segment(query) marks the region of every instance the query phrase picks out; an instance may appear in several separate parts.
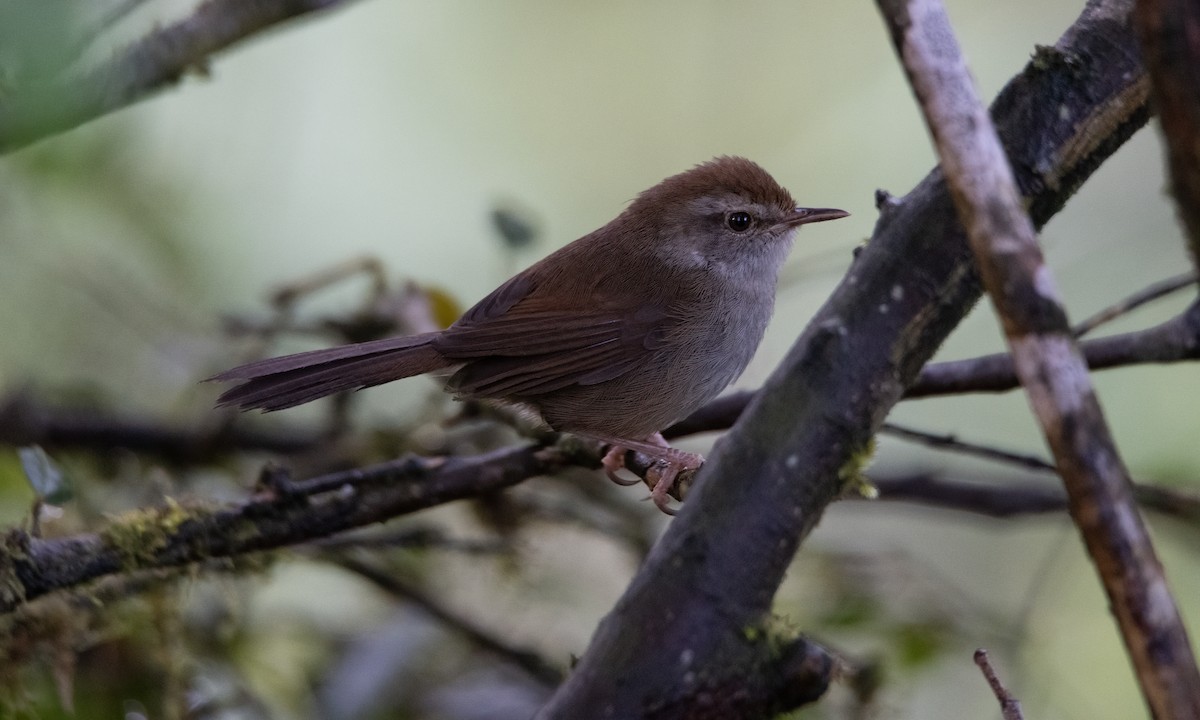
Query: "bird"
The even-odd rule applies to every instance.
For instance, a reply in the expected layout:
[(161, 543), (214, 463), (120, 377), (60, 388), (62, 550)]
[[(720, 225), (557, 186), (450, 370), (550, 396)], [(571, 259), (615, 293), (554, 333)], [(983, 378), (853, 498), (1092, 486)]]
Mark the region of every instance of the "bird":
[(336, 393), (370, 387), (429, 372), (446, 376), (445, 388), (459, 398), (492, 401), (531, 413), (546, 426), (609, 445), (602, 464), (609, 477), (618, 482), (626, 451), (638, 451), (658, 462), (650, 498), (669, 515), (669, 494), (679, 473), (699, 468), (703, 457), (668, 446), (660, 431), (702, 407), (741, 375), (759, 345), (773, 311), (778, 275), (799, 226), (848, 216), (840, 209), (798, 207), (789, 192), (758, 164), (741, 156), (720, 156), (665, 179), (641, 193), (611, 222), (555, 251), (500, 285), (444, 330), (387, 338), (259, 360), (221, 372), (208, 380), (240, 383), (220, 394), (217, 405), (276, 412)]

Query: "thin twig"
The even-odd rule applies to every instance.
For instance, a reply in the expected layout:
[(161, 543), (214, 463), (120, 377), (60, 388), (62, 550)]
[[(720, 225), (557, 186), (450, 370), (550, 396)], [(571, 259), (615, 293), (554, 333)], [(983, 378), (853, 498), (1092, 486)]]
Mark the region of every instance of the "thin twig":
[(885, 423), (881, 429), (881, 433), (888, 434), (913, 442), (948, 451), (1004, 463), (1038, 471), (1056, 472), (1054, 465), (1040, 457), (963, 441), (951, 434), (937, 434), (906, 427), (895, 423)]
[(394, 574), (363, 561), (341, 554), (329, 553), (326, 558), (339, 566), (362, 577), (389, 594), (413, 604), (454, 632), (465, 638), (474, 645), (522, 669), (534, 679), (548, 688), (556, 687), (563, 679), (563, 671), (552, 665), (533, 649), (517, 646), (496, 636), (473, 621), (447, 608), (416, 587), (405, 582)]
[[(1038, 487), (1019, 488), (1008, 485), (982, 485), (978, 483), (954, 483), (942, 480), (932, 473), (917, 473), (910, 476), (881, 480), (871, 479), (880, 492), (881, 499), (905, 499), (931, 505), (975, 512), (997, 517), (1062, 510), (1067, 508), (1066, 496), (1058, 488), (1053, 491)], [(1036, 456), (963, 441), (952, 435), (930, 433), (886, 422), (881, 431), (903, 439), (939, 449), (1039, 472), (1057, 475), (1058, 469), (1051, 463)], [(1200, 524), (1200, 495), (1139, 481), (1132, 485), (1133, 494), (1140, 507), (1193, 524)]]
[(977, 649), (974, 654), (974, 661), (981, 671), (1000, 704), (1004, 720), (1023, 720), (1023, 715), (1019, 701), (1003, 686), (990, 662), (987, 651), (983, 649)]
[(1080, 338), (1100, 326), (1126, 314), (1143, 305), (1189, 287), (1195, 286), (1197, 281), (1197, 273), (1192, 271), (1154, 283), (1089, 317), (1072, 327), (1072, 333), (1076, 338)]

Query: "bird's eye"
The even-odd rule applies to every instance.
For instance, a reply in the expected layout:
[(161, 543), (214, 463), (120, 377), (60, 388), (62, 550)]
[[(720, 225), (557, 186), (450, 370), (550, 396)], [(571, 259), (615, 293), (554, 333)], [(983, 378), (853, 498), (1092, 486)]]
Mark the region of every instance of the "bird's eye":
[(729, 214), (726, 219), (727, 226), (732, 230), (739, 233), (744, 232), (751, 227), (753, 219), (751, 215), (747, 212), (738, 211)]

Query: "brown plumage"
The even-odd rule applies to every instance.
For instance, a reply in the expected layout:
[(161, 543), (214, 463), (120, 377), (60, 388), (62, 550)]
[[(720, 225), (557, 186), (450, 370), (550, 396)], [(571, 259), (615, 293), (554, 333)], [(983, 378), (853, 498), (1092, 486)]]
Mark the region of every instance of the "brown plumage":
[[(444, 331), (368, 342), (259, 361), (231, 369), (211, 379), (244, 382), (221, 395), (217, 404), (277, 411), (331, 394), (439, 370), (452, 370), (446, 387), (460, 397), (498, 400), (532, 408), (553, 428), (596, 438), (662, 458), (669, 464), (653, 495), (663, 508), (677, 470), (695, 465), (695, 457), (665, 447), (657, 433), (715, 396), (742, 372), (761, 339), (772, 310), (777, 275), (798, 225), (846, 216), (842, 210), (797, 208), (789, 193), (756, 164), (743, 158), (721, 157), (666, 179), (643, 193), (614, 221), (558, 250), (497, 288)], [(619, 464), (622, 449), (605, 460), (611, 471)]]

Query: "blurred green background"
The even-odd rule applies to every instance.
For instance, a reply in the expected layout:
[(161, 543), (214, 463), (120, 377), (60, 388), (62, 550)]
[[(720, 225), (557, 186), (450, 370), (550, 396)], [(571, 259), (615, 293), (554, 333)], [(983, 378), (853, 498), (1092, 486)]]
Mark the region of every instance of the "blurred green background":
[[(246, 344), (221, 333), (221, 316), (265, 317), (265, 294), (280, 284), (362, 255), (379, 257), (390, 275), (436, 286), (466, 307), (520, 267), (608, 221), (642, 188), (716, 154), (743, 154), (762, 164), (804, 204), (846, 208), (852, 218), (804, 230), (791, 257), (770, 333), (739, 387), (757, 387), (840, 277), (855, 247), (872, 232), (875, 189), (906, 193), (935, 163), (927, 137), (872, 3), (740, 2), (366, 1), (271, 31), (215, 58), (208, 76), (195, 75), (145, 102), (0, 159), (0, 393), (25, 389), (50, 402), (89, 402), (191, 425), (210, 423), (216, 389), (196, 381), (243, 358)], [(1031, 718), (1128, 718), (1145, 713), (1102, 593), (1075, 533), (1063, 518), (996, 520), (894, 504), (839, 503), (804, 548), (778, 600), (779, 612), (797, 627), (852, 653), (886, 657), (887, 676), (872, 717), (997, 717), (996, 704), (969, 658), (975, 646), (987, 646)], [(351, 658), (370, 638), (396, 638), (367, 656), (405, 665), (398, 648), (424, 647), (435, 634), (361, 581), (316, 562), (291, 557), (248, 579), (185, 582), (182, 626), (216, 606), (235, 616), (233, 638), (209, 659), (190, 638), (182, 652), (194, 684), (245, 686), (266, 717), (470, 717), (444, 708), (471, 696), (467, 691), (396, 714), (371, 714), (336, 694), (351, 687)], [(583, 651), (592, 629), (636, 567), (636, 558), (593, 536), (558, 528), (522, 536), (516, 566), (437, 554), (422, 560), (426, 581), (463, 612), (560, 662)], [(1158, 132), (1148, 127), (1106, 164), (1042, 233), (1046, 254), (1076, 320), (1188, 265), (1164, 183)], [(1096, 376), (1103, 404), (1134, 477), (1197, 489), (1200, 376), (1191, 365), (1118, 370)], [(1052, 44), (1080, 11), (1082, 2), (956, 0), (948, 6), (984, 97), (992, 97), (1039, 44)], [(1018, 450), (1045, 452), (1020, 394), (905, 402), (893, 418), (923, 428)], [(73, 4), (57, 0), (41, 14), (7, 0), (0, 35), (1, 94), (55, 60), (57, 31), (75, 21)], [(1196, 527), (1157, 519), (1152, 525), (1174, 590), (1193, 633), (1200, 624), (1200, 570)], [(190, 11), (191, 2), (146, 2), (88, 52), (92, 59)], [(990, 308), (982, 303), (938, 355), (942, 359), (975, 356), (1004, 347)], [(364, 424), (419, 416), (420, 380), (372, 392), (355, 417)], [(884, 439), (875, 466), (980, 473), (980, 466)], [(8, 449), (0, 450), (0, 517), (9, 525), (23, 518), (32, 497)], [(488, 218), (495, 207), (515, 207), (538, 227), (537, 245), (507, 248)], [(303, 306), (312, 314), (346, 312), (361, 300), (362, 284), (349, 283)], [(57, 717), (49, 670), (32, 668), (25, 679), (41, 718)], [(1178, 312), (1189, 298), (1180, 296), (1119, 321), (1112, 331), (1145, 326)], [(802, 717), (843, 717), (848, 698), (838, 690)], [(152, 679), (162, 664), (140, 669), (127, 647), (109, 666)], [(155, 469), (116, 459), (117, 472), (149, 483)], [(457, 528), (470, 526), (468, 513), (451, 508), (432, 514)], [(156, 691), (129, 689), (119, 700), (153, 706)], [(459, 677), (457, 660), (431, 659), (445, 677)], [(98, 689), (81, 674), (75, 704)], [(109, 512), (145, 500), (117, 493)], [(232, 474), (249, 484), (258, 465), (247, 463)], [(987, 477), (1021, 477), (1016, 471), (986, 469)], [(131, 630), (128, 643), (157, 643)], [(190, 477), (189, 493), (208, 487)]]

